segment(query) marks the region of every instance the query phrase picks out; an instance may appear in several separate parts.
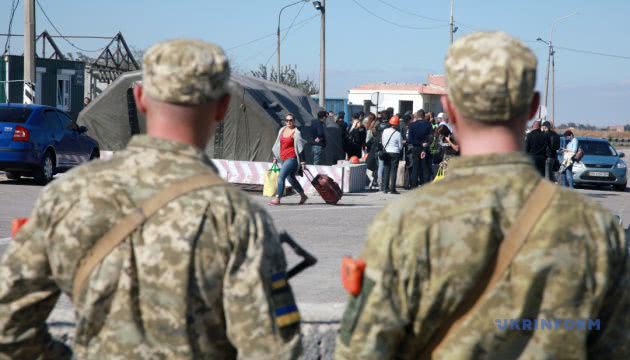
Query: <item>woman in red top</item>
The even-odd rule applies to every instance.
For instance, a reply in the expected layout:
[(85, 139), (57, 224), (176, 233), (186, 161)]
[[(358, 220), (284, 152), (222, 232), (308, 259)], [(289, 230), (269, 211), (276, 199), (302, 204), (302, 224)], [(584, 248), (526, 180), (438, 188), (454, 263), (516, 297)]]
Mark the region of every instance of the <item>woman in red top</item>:
[(280, 160), (281, 166), (278, 180), (278, 184), (276, 196), (270, 202), (271, 206), (280, 204), (280, 199), (284, 193), (285, 185), (287, 179), (295, 191), (300, 194), (300, 200), (299, 204), (303, 204), (307, 199), (303, 189), (296, 178), (296, 173), (303, 162), (300, 161), (304, 143), (301, 137), (300, 131), (296, 128), (294, 115), (290, 113), (285, 116), (286, 126), (280, 129), (278, 136), (272, 150), (274, 155), (274, 163)]

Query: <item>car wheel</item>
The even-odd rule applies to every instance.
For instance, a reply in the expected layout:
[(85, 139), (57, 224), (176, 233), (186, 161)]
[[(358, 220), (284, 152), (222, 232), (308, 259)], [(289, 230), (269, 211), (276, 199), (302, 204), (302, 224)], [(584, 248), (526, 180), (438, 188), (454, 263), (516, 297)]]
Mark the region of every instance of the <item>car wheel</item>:
[(35, 173), (35, 181), (41, 185), (45, 185), (50, 182), (53, 178), (55, 165), (52, 153), (48, 151), (44, 156), (41, 163), (39, 167)]
[(21, 176), (21, 174), (17, 172), (5, 172), (6, 177), (10, 180), (20, 180)]
[(627, 183), (623, 183), (625, 184), (617, 185), (613, 185), (614, 190), (622, 192), (625, 192), (627, 185)]

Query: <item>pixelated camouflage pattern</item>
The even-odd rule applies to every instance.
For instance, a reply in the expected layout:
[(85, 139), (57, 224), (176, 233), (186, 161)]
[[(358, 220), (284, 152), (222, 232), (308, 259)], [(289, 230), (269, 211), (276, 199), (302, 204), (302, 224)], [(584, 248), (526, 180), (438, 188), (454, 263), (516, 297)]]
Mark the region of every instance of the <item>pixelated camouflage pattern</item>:
[[(74, 348), (77, 359), (226, 359), (238, 357), (252, 359), (275, 359), (294, 358), (301, 350), (299, 320), (281, 328), (276, 325), (275, 310), (296, 302), (288, 285), (277, 295), (272, 288), (272, 275), (286, 271), (286, 259), (270, 216), (238, 189), (223, 184), (184, 195), (161, 209), (103, 260), (92, 272), (88, 285), (78, 301), (73, 299), (77, 322)], [(121, 218), (154, 194), (175, 181), (212, 170), (210, 161), (201, 151), (192, 146), (138, 135), (132, 139), (127, 149), (114, 155), (110, 161), (95, 161), (74, 169), (45, 188), (38, 199), (30, 220), (11, 243), (0, 267), (0, 359), (35, 358), (16, 354), (46, 354), (45, 346), (49, 340), (45, 322), (61, 291), (71, 296), (74, 275), (79, 261), (96, 241)]]
[(508, 121), (526, 114), (529, 110), (533, 99), (536, 77), (537, 59), (533, 52), (520, 41), (502, 32), (478, 32), (466, 36), (455, 42), (450, 48), (446, 57), (445, 66), (448, 85), (448, 96), (460, 113), (467, 119), (492, 122), (497, 121)]
[[(519, 153), (452, 158), (444, 180), (413, 192), (400, 201), (387, 207), (377, 216), (369, 230), (368, 241), (362, 255), (367, 262), (366, 283), (359, 297), (349, 299), (336, 349), (336, 359), (416, 359), (435, 331), (450, 316), (479, 278), (529, 195), (541, 178), (529, 158)], [(623, 231), (610, 213), (578, 193), (557, 187), (551, 204), (502, 278), (481, 305), (443, 345), (433, 358), (442, 360), (481, 359), (630, 359), (630, 271), (627, 245)], [(496, 319), (601, 319), (601, 331), (553, 330), (521, 331), (498, 330)]]
[(198, 40), (178, 39), (159, 43), (148, 49), (143, 58), (143, 86), (147, 94), (153, 98), (165, 102), (186, 105), (196, 105), (216, 100), (227, 93), (230, 74), (229, 63), (222, 49), (215, 45)]

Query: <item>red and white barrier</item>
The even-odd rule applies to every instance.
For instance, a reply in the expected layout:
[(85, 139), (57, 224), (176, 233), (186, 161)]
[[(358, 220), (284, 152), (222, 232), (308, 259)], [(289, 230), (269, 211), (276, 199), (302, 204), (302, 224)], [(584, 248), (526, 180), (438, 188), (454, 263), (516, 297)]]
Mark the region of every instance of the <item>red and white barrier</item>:
[[(266, 162), (255, 162), (217, 159), (211, 159), (222, 178), (230, 183), (258, 185), (264, 185), (264, 177), (266, 173), (271, 167), (272, 163)], [(364, 191), (368, 181), (366, 173), (367, 168), (365, 163), (356, 164), (352, 164), (348, 162), (340, 162), (340, 164), (331, 166), (324, 166), (306, 165), (313, 175), (320, 174), (324, 174), (335, 180), (340, 186), (345, 193), (360, 192)], [(307, 194), (316, 194), (316, 191), (306, 176), (296, 178), (300, 183)], [(100, 158), (106, 160), (112, 158), (113, 152), (109, 151), (101, 151)]]
[[(230, 183), (247, 184), (263, 185), (266, 172), (271, 168), (272, 163), (239, 161), (216, 159), (212, 159), (213, 164), (217, 167), (220, 175)], [(335, 180), (340, 186), (345, 193), (364, 191), (367, 183), (366, 168), (366, 164), (351, 164), (347, 164), (330, 166), (324, 166), (306, 165), (313, 175), (320, 174), (324, 174)], [(306, 176), (296, 178), (307, 194), (316, 194), (316, 191)]]

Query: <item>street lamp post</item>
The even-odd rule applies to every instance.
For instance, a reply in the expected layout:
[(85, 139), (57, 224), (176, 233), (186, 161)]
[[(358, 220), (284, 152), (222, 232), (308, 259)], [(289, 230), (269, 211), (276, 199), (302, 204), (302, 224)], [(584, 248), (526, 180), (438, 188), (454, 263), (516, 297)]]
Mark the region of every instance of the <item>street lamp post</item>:
[(321, 11), (321, 19), (320, 42), (320, 64), (319, 105), (321, 108), (325, 108), (325, 12), (326, 14), (325, 0), (320, 1), (313, 1), (314, 9)]
[[(553, 126), (555, 119), (555, 51), (553, 45), (553, 36), (555, 29), (556, 25), (561, 21), (570, 17), (578, 14), (578, 12), (574, 12), (574, 13), (564, 16), (555, 20), (552, 26), (550, 33), (549, 41), (545, 41), (541, 37), (536, 40), (545, 43), (548, 47), (548, 57), (546, 70), (545, 85), (544, 105), (547, 109), (548, 103), (549, 81), (550, 69), (551, 67), (552, 75), (552, 103), (551, 122)], [(539, 119), (540, 117), (540, 111), (539, 113)]]
[(281, 9), (278, 16), (277, 37), (277, 82), (280, 83), (281, 81), (281, 68), (280, 70), (281, 62), (280, 58), (281, 54), (281, 44), (280, 31), (281, 15), (284, 10), (289, 7), (299, 4), (307, 2), (309, 0), (300, 0), (285, 6)]

